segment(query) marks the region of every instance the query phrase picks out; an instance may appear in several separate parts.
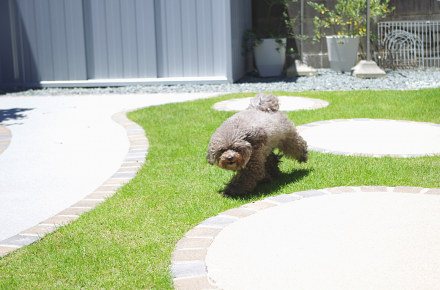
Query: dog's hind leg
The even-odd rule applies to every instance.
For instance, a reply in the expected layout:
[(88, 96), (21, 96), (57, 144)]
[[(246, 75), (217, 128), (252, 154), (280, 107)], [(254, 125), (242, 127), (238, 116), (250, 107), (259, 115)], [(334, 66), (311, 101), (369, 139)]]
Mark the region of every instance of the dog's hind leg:
[(282, 143), (279, 149), (283, 152), (286, 157), (295, 159), (300, 162), (305, 162), (308, 160), (308, 156), (307, 143), (296, 131), (292, 131)]
[(245, 168), (237, 172), (237, 173), (227, 185), (225, 189), (222, 193), (226, 196), (236, 196), (245, 194), (250, 192), (256, 187), (257, 183), (264, 179), (265, 175), (265, 169), (261, 150), (255, 150)]
[(283, 155), (278, 155), (273, 152), (271, 152), (267, 158), (265, 164), (265, 177), (263, 181), (268, 182), (270, 181), (281, 173), (280, 169), (279, 168), (279, 164)]

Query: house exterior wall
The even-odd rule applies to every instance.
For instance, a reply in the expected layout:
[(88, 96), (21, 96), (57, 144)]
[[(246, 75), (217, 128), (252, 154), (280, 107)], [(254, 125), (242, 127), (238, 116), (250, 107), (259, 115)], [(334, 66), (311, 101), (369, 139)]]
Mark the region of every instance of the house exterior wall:
[(82, 1), (56, 1), (51, 3), (47, 0), (35, 1), (17, 0), (0, 1), (0, 34), (2, 41), (0, 48), (0, 66), (1, 74), (0, 83), (35, 83), (41, 80), (55, 80), (86, 79), (86, 74), (84, 40), (83, 36), (84, 28), (82, 18)]
[(229, 83), (242, 77), (246, 73), (245, 58), (241, 56), (241, 40), (244, 30), (251, 26), (250, 4), (252, 0), (2, 0), (0, 4), (0, 36), (3, 41), (0, 47), (0, 86), (27, 86), (34, 87), (57, 86), (105, 86), (139, 84), (225, 83)]
[(85, 39), (87, 74), (87, 79), (122, 79), (153, 78), (157, 77), (156, 52), (154, 22), (154, 0), (86, 0), (82, 1), (83, 7), (83, 13), (79, 12), (77, 16), (79, 23), (83, 19), (85, 30), (81, 38)]

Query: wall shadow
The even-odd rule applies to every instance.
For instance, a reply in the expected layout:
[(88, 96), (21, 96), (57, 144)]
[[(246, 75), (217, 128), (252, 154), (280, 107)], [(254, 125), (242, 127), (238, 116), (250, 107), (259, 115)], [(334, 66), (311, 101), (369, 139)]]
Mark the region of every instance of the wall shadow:
[(3, 90), (0, 90), (0, 95), (10, 92), (18, 92), (27, 90), (27, 87), (42, 87), (39, 83), (41, 79), (40, 69), (36, 60), (36, 48), (37, 42), (35, 19), (30, 16), (35, 9), (36, 2), (32, 1), (0, 1), (0, 36), (3, 42), (0, 46), (0, 86)]
[(2, 123), (4, 121), (16, 120), (20, 120), (26, 118), (26, 116), (22, 113), (27, 111), (34, 110), (30, 108), (13, 108), (11, 109), (0, 109), (0, 123)]
[(235, 83), (239, 84), (240, 83), (272, 83), (279, 82), (292, 83), (296, 83), (299, 78), (298, 76), (288, 78), (284, 72), (281, 76), (269, 77), (260, 77), (257, 71), (255, 70), (254, 70), (245, 75), (244, 77), (235, 82)]

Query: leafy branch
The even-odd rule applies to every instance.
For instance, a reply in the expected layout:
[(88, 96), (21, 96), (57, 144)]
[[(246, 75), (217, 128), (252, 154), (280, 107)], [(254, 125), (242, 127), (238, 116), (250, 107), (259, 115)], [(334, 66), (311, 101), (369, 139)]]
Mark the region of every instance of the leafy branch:
[[(323, 4), (318, 4), (314, 2), (308, 2), (308, 4), (318, 12), (321, 16), (315, 16), (314, 23), (315, 28), (314, 31), (315, 36), (313, 40), (319, 41), (326, 36), (326, 32), (321, 32), (322, 28), (331, 28), (337, 26), (341, 27), (339, 32), (338, 30), (338, 35), (344, 37), (359, 37), (366, 36), (366, 27), (367, 23), (366, 14), (367, 9), (366, 0), (338, 0), (334, 10), (330, 10)], [(395, 9), (395, 7), (388, 8), (389, 2), (391, 0), (370, 0), (370, 21), (377, 17), (384, 17)], [(373, 39), (375, 36), (373, 33)]]

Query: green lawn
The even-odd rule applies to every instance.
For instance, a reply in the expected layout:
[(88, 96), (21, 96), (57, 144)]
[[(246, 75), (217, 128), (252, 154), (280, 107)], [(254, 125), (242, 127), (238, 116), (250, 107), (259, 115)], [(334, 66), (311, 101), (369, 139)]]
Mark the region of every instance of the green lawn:
[[(25, 247), (0, 259), (0, 289), (172, 289), (172, 279), (169, 272), (170, 256), (177, 241), (190, 229), (205, 219), (218, 213), (267, 196), (298, 191), (338, 186), (351, 186), (370, 185), (440, 187), (440, 156), (413, 158), (390, 158), (350, 157), (311, 152), (308, 163), (302, 164), (284, 159), (281, 166), (283, 173), (271, 183), (259, 186), (253, 196), (235, 199), (222, 197), (219, 193), (232, 174), (206, 163), (206, 151), (210, 136), (221, 123), (234, 113), (216, 111), (211, 108), (214, 103), (231, 98), (249, 97), (254, 94), (235, 94), (204, 100), (146, 108), (129, 114), (129, 118), (143, 127), (150, 142), (150, 149), (143, 167), (132, 181), (123, 187), (112, 197), (68, 226), (62, 228), (30, 246)], [(418, 91), (377, 91), (277, 93), (284, 95), (306, 96), (329, 101), (329, 106), (319, 110), (290, 112), (289, 116), (297, 125), (323, 120), (346, 118), (382, 118), (440, 123), (440, 89), (427, 89)]]

